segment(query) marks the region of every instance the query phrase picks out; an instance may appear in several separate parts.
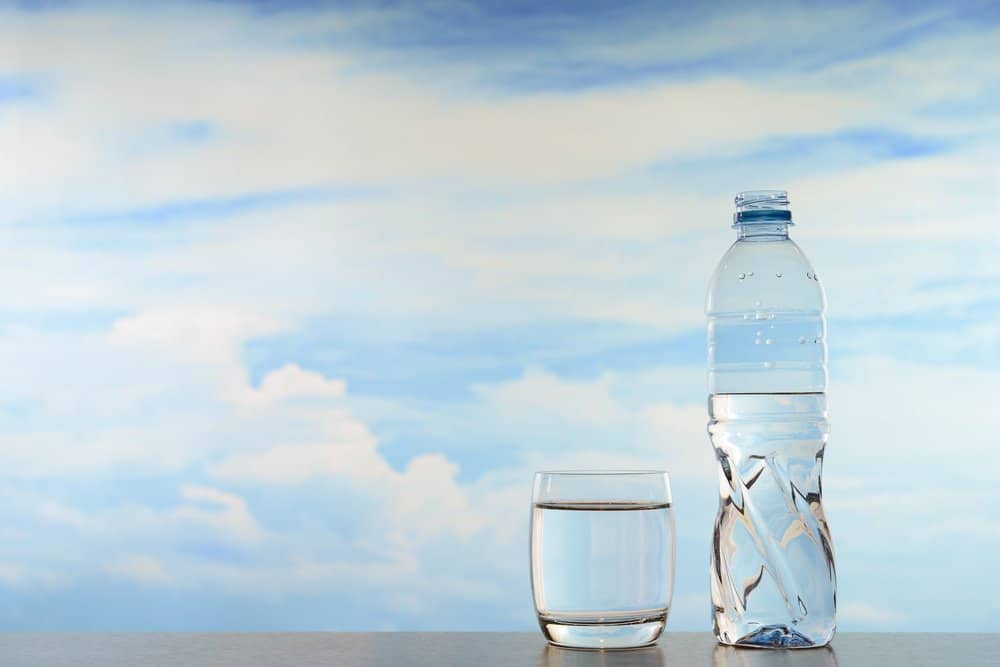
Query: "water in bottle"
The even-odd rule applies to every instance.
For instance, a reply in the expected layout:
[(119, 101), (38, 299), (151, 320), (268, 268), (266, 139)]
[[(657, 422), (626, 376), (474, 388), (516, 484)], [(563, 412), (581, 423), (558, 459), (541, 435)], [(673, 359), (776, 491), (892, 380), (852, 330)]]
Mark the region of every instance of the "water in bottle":
[(711, 557), (711, 589), (715, 635), (723, 644), (791, 648), (827, 645), (835, 632), (836, 582), (832, 544), (821, 501), (821, 474), (827, 435), (825, 298), (819, 278), (800, 248), (788, 237), (792, 219), (785, 191), (748, 191), (737, 195), (734, 223), (738, 238), (722, 258), (712, 277), (707, 301), (708, 335), (709, 433), (719, 465), (720, 503), (714, 530)]

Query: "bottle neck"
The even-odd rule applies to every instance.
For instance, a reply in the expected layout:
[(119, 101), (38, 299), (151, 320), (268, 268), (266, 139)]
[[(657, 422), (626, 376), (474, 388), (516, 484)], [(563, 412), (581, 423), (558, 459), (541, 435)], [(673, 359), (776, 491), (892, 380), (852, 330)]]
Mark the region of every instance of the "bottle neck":
[(739, 224), (735, 225), (738, 236), (738, 240), (763, 241), (785, 240), (789, 238), (788, 228), (789, 224), (785, 222), (766, 222), (768, 223), (745, 224)]

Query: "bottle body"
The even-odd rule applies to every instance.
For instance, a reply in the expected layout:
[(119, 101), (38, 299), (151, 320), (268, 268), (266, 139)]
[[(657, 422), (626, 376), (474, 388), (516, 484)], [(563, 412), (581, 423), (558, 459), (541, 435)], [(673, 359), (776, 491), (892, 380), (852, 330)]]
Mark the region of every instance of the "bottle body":
[(826, 645), (834, 634), (836, 622), (836, 579), (832, 543), (822, 505), (822, 466), (828, 434), (826, 382), (825, 300), (820, 282), (804, 254), (788, 237), (790, 218), (738, 224), (739, 238), (722, 259), (712, 279), (708, 300), (709, 435), (718, 461), (720, 503), (713, 534), (711, 561), (711, 588), (716, 638), (726, 644), (789, 648)]
[(833, 637), (836, 623), (836, 581), (832, 544), (821, 501), (821, 475), (828, 430), (825, 393), (802, 393), (798, 394), (718, 394), (711, 396), (709, 432), (719, 464), (720, 504), (713, 535), (711, 558), (711, 589), (716, 637), (721, 643), (789, 648), (826, 645)]

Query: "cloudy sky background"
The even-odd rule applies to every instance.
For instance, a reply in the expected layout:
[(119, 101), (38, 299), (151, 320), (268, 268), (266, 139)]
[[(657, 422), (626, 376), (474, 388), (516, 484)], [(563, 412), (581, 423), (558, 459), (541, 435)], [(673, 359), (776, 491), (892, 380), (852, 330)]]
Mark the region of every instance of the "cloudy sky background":
[(1000, 11), (994, 2), (797, 5), (611, 3), (441, 3), (275, 3), (132, 4), (21, 3), (0, 5), (0, 467), (0, 630), (533, 629), (526, 540), (532, 470), (553, 467), (664, 467), (672, 472), (679, 536), (673, 630), (709, 628), (707, 553), (718, 493), (705, 424), (703, 301), (708, 276), (735, 234), (729, 229), (732, 195), (743, 188), (786, 187), (798, 222), (792, 233), (818, 269), (828, 295), (833, 434), (826, 454), (825, 501), (837, 550), (843, 630), (998, 630), (1000, 502), (993, 465), (1000, 443), (994, 415), (1000, 382)]

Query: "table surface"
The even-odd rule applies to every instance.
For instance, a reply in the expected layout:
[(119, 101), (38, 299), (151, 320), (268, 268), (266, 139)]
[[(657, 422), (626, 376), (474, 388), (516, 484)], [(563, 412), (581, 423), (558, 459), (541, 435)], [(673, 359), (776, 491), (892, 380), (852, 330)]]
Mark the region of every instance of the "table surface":
[(280, 665), (337, 667), (426, 666), (516, 667), (521, 665), (549, 667), (662, 666), (815, 667), (956, 666), (971, 667), (1000, 665), (1000, 655), (994, 649), (1000, 634), (842, 633), (826, 648), (791, 650), (737, 649), (717, 645), (709, 633), (667, 633), (653, 647), (622, 651), (578, 651), (547, 646), (538, 633), (226, 633), (197, 634), (179, 633), (52, 633), (0, 634), (0, 661), (5, 667), (104, 666), (157, 666), (264, 667)]

